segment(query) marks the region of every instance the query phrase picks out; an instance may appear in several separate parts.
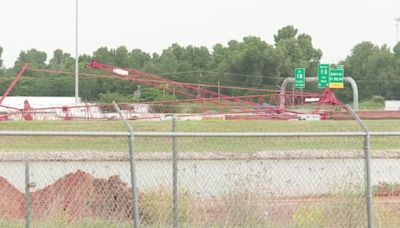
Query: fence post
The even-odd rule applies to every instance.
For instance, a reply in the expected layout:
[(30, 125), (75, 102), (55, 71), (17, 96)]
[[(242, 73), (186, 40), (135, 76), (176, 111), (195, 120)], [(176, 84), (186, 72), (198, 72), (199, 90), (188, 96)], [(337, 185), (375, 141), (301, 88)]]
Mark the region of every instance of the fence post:
[(115, 101), (113, 101), (113, 105), (115, 109), (118, 113), (120, 117), (124, 122), (130, 134), (129, 138), (128, 136), (129, 142), (129, 146), (130, 164), (131, 180), (133, 199), (133, 213), (134, 227), (136, 228), (140, 228), (140, 219), (138, 205), (138, 193), (136, 177), (135, 162), (135, 154), (133, 129), (132, 127), (127, 120), (123, 115), (119, 107)]
[(368, 223), (368, 228), (372, 228), (372, 196), (371, 177), (371, 173), (370, 168), (371, 170), (370, 164), (371, 154), (370, 139), (370, 135), (369, 130), (364, 138), (364, 153), (365, 161), (366, 177), (367, 203)]
[(368, 128), (364, 121), (362, 121), (359, 117), (349, 105), (346, 105), (348, 109), (353, 117), (358, 123), (365, 133), (363, 146), (365, 163), (365, 167), (366, 195), (367, 216), (368, 224), (368, 228), (372, 228), (372, 203), (371, 170), (371, 166), (370, 162), (371, 158), (370, 133)]
[[(173, 226), (174, 228), (178, 228), (178, 212), (178, 196), (177, 177), (178, 172), (177, 163), (177, 157), (176, 140), (176, 136), (172, 136), (172, 149), (173, 155), (172, 153), (173, 162), (172, 160), (173, 170), (173, 194), (172, 198), (173, 208)], [(172, 132), (176, 132), (176, 117), (177, 116), (173, 115), (172, 120)]]
[(29, 163), (28, 159), (24, 159), (25, 169), (25, 227), (28, 228), (30, 227), (30, 190), (30, 182), (29, 173), (30, 175), (29, 167)]

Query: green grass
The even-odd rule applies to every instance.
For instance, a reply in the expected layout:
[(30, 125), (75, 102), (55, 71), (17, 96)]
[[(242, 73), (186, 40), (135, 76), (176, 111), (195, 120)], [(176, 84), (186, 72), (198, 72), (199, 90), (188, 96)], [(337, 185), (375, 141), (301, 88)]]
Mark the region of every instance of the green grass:
[(364, 101), (359, 104), (359, 109), (362, 110), (384, 110), (384, 106), (386, 106), (382, 103), (381, 103), (370, 101)]
[[(275, 150), (327, 150), (362, 149), (362, 138), (346, 137), (304, 138), (286, 138), (282, 137), (274, 138), (200, 138), (191, 137), (189, 138), (178, 138), (178, 151), (183, 152), (251, 152)], [(355, 121), (236, 121), (209, 120), (205, 121), (177, 121), (177, 131), (182, 132), (352, 132), (361, 130)], [(115, 137), (66, 137), (0, 136), (1, 151), (124, 151), (128, 150), (127, 138)], [(51, 131), (127, 131), (121, 121), (35, 121), (29, 122), (17, 121), (15, 122), (0, 122), (0, 130), (27, 131), (27, 130), (38, 131), (44, 130)], [(170, 152), (172, 147), (170, 138), (136, 137), (136, 151), (141, 152)], [(171, 121), (130, 121), (135, 131), (154, 132), (171, 132)], [(400, 120), (370, 120), (366, 122), (371, 131), (400, 131)], [(400, 139), (393, 137), (372, 137), (372, 149), (400, 149)]]
[[(357, 123), (353, 120), (339, 121), (332, 120), (322, 121), (287, 121), (271, 120), (267, 121), (259, 120), (252, 121), (230, 120), (207, 120), (203, 121), (177, 121), (177, 131), (182, 132), (345, 132), (360, 131), (361, 129)], [(124, 124), (119, 121), (10, 121), (6, 122), (0, 122), (0, 131), (6, 130), (9, 131), (126, 131)], [(152, 132), (167, 132), (171, 131), (171, 121), (131, 121), (134, 131), (141, 132), (141, 131)], [(400, 120), (365, 120), (366, 123), (371, 131), (400, 131)]]
[[(193, 132), (284, 132), (295, 132), (304, 131), (308, 132), (347, 131), (358, 131), (361, 129), (354, 120), (343, 121), (336, 121), (332, 120), (324, 121), (287, 121), (271, 120), (267, 121), (259, 120), (251, 121), (229, 120), (208, 120), (204, 121), (177, 121), (177, 131)], [(120, 121), (9, 121), (5, 122), (0, 122), (0, 130), (6, 130), (25, 131), (29, 130), (36, 131), (46, 130), (51, 131), (126, 131), (124, 124)], [(171, 121), (130, 121), (135, 131), (171, 131)], [(378, 131), (400, 131), (400, 120), (368, 120), (365, 121), (371, 130)]]

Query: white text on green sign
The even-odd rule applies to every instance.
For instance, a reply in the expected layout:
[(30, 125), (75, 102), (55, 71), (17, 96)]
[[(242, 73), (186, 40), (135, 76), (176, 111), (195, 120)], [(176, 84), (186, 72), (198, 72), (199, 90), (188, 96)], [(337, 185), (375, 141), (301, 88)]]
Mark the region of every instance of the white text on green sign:
[(296, 68), (294, 72), (295, 86), (295, 88), (305, 88), (305, 68)]
[(343, 80), (344, 74), (344, 70), (342, 69), (333, 69), (330, 71), (329, 84), (329, 88), (344, 88), (344, 84)]
[(329, 84), (330, 64), (319, 64), (318, 67), (318, 88), (324, 88), (328, 86)]

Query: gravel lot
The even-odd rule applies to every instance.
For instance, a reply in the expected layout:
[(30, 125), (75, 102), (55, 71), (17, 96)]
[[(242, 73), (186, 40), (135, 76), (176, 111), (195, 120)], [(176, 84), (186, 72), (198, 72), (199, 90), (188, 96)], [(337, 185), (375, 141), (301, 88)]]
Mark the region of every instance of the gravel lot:
[[(344, 151), (328, 150), (294, 150), (290, 151), (263, 151), (251, 153), (247, 153), (211, 152), (187, 152), (179, 153), (178, 158), (181, 160), (252, 160), (275, 159), (356, 159), (363, 158), (363, 151), (359, 150), (348, 150)], [(125, 152), (111, 151), (113, 152), (85, 151), (65, 151), (43, 152), (20, 152), (4, 151), (0, 153), (0, 161), (21, 161), (28, 158), (31, 161), (120, 161), (129, 160), (129, 153)], [(136, 154), (136, 160), (171, 160), (172, 156), (171, 152), (144, 152)], [(372, 158), (400, 158), (400, 150), (377, 150), (372, 152)]]

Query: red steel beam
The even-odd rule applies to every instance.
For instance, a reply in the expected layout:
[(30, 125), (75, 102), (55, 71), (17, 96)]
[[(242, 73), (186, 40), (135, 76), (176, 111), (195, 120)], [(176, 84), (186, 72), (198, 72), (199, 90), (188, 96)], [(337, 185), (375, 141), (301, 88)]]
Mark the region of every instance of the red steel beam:
[[(279, 90), (265, 89), (254, 88), (246, 87), (228, 86), (220, 85), (221, 86), (210, 84), (201, 84), (182, 82), (171, 81), (167, 84), (176, 85), (192, 85), (198, 87), (206, 87), (215, 88), (228, 89), (241, 90), (257, 92), (266, 92), (275, 93), (270, 95), (279, 94)], [(27, 70), (35, 72), (40, 72), (52, 74), (60, 74), (72, 76), (76, 74), (73, 72), (66, 72), (57, 70), (39, 69), (30, 68)], [(129, 79), (114, 75), (95, 74), (87, 73), (80, 73), (80, 76), (100, 78), (107, 78), (125, 80), (129, 80)], [(286, 91), (285, 96), (291, 96), (295, 95), (300, 96), (300, 95), (305, 96), (311, 96), (320, 97), (321, 95), (320, 93), (302, 92), (298, 92)], [(142, 81), (151, 83), (160, 82), (159, 80), (147, 79), (139, 79)], [(237, 96), (231, 96), (234, 98)]]
[(5, 98), (6, 98), (13, 88), (23, 74), (27, 69), (29, 66), (29, 64), (25, 63), (22, 67), (21, 69), (15, 78), (11, 83), (0, 99), (0, 104), (2, 103)]

